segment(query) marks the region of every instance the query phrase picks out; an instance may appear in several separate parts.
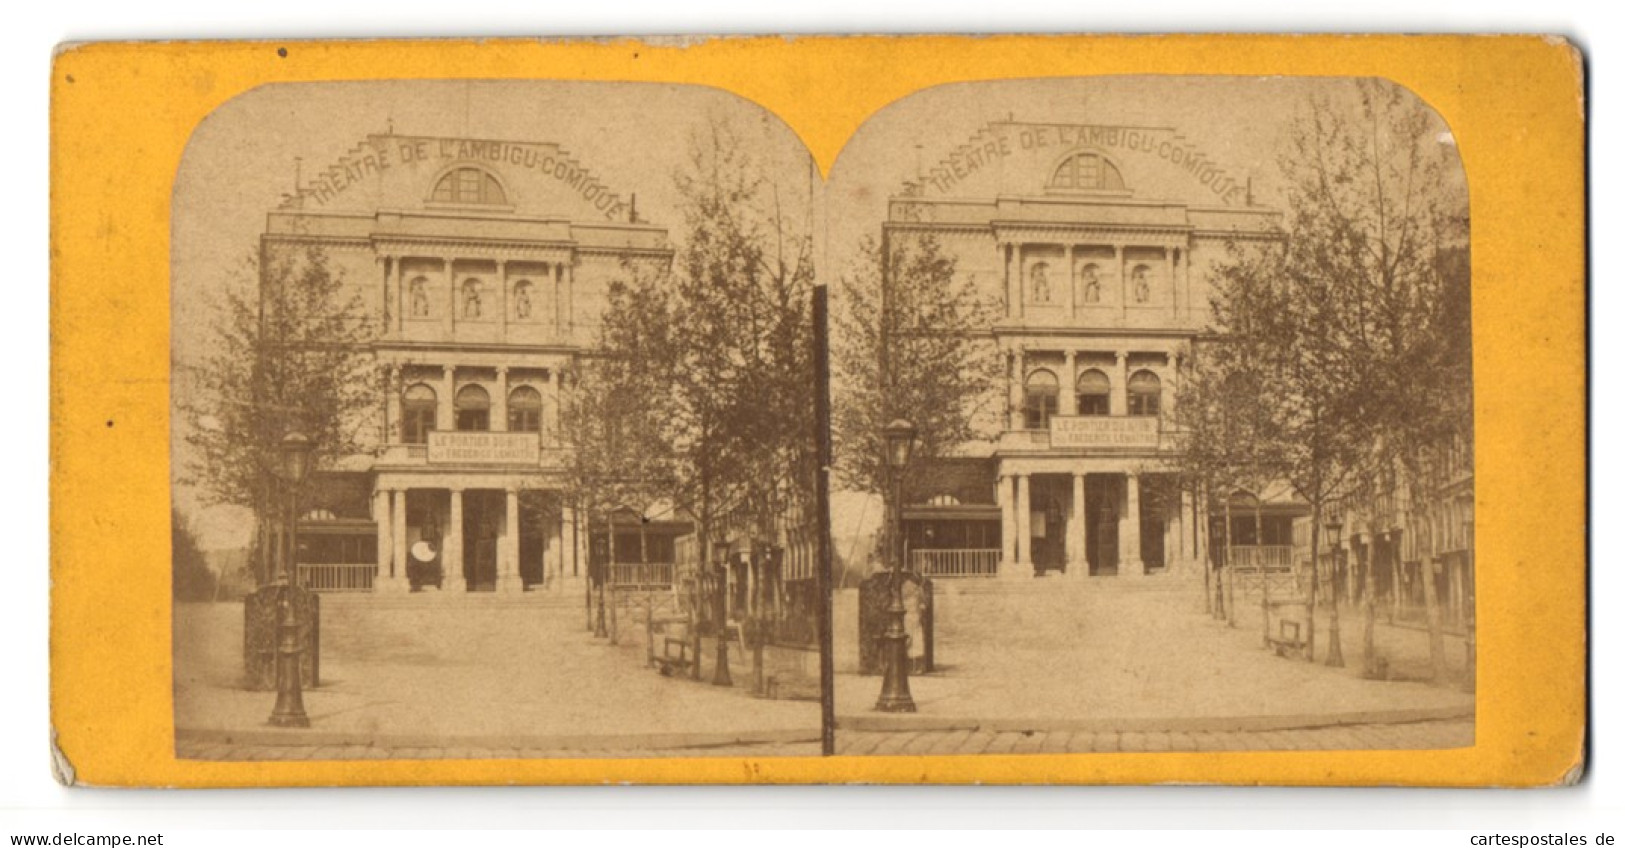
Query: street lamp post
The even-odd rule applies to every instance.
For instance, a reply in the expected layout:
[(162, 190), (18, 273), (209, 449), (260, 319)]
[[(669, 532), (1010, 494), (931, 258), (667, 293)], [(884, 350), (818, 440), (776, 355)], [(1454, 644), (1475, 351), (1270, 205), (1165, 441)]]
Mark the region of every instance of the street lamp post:
[(909, 689), (907, 641), (902, 586), (905, 566), (904, 557), (905, 548), (902, 533), (902, 475), (909, 462), (917, 431), (908, 421), (899, 419), (884, 427), (885, 455), (891, 485), (890, 526), (893, 559), (887, 627), (881, 638), (886, 644), (887, 659), (883, 687), (874, 710), (886, 712), (916, 712), (916, 706)]
[(1341, 581), (1342, 565), (1341, 533), (1343, 525), (1341, 515), (1335, 513), (1325, 524), (1332, 552), (1331, 613), (1329, 624), (1329, 645), (1326, 664), (1331, 667), (1344, 667), (1344, 660), (1341, 647), (1339, 603), (1339, 586)]
[(299, 433), (288, 433), (281, 442), (282, 476), (288, 486), (287, 514), (287, 543), (284, 547), (282, 575), (279, 581), (278, 602), (279, 622), (277, 664), (277, 700), (269, 721), (272, 726), (305, 728), (311, 726), (302, 701), (301, 654), (298, 618), (295, 601), (298, 592), (296, 570), (297, 524), (297, 504), (298, 490), (309, 470), (312, 446), (310, 439)]

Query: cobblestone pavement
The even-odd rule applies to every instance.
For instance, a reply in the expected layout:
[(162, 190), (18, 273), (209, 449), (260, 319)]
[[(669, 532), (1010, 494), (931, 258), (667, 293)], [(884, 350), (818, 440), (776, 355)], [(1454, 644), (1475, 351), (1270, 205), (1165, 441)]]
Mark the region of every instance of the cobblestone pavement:
[[(959, 730), (929, 731), (842, 731), (837, 734), (837, 755), (849, 756), (1256, 751), (1438, 749), (1471, 746), (1474, 736), (1472, 720), (1443, 720), (1381, 725), (1360, 725), (1268, 731), (1201, 732), (1017, 731), (1002, 732)], [(392, 749), (360, 745), (338, 746), (248, 745), (228, 743), (182, 742), (176, 747), (180, 758), (204, 760), (284, 760), (477, 759), (819, 756), (818, 743), (758, 744), (637, 750), (584, 748), (564, 750), (401, 747)]]
[(276, 761), (468, 759), (611, 759), (674, 757), (694, 758), (702, 757), (819, 756), (820, 743), (761, 744), (634, 750), (625, 748), (609, 749), (507, 749), (416, 747), (384, 748), (367, 745), (319, 746), (299, 745), (249, 745), (203, 742), (181, 742), (176, 744), (179, 759), (222, 761)]
[(909, 731), (840, 731), (837, 735), (838, 755), (937, 755), (1245, 751), (1396, 749), (1437, 749), (1471, 746), (1474, 738), (1473, 721), (1466, 719), (1379, 725), (1355, 725), (1270, 731), (1200, 732), (1176, 733), (1154, 732), (1036, 731), (993, 732), (977, 730)]

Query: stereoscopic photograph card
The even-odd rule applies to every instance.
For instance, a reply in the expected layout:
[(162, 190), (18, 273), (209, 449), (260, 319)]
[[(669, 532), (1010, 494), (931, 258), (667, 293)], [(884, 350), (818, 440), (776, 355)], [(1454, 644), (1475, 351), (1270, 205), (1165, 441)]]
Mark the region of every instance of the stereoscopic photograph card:
[(1150, 783), (1552, 786), (1584, 773), (1584, 108), (1580, 61), (1570, 44), (1540, 37), (919, 37), (906, 38), (93, 44), (63, 48), (53, 67), (52, 727), (58, 778), (69, 785), (202, 786), (542, 783)]

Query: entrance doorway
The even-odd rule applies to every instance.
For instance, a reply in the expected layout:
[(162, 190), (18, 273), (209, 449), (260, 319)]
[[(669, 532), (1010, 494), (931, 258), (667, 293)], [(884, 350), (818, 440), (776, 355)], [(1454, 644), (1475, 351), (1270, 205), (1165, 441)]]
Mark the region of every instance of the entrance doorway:
[(469, 592), (493, 592), (496, 588), (497, 567), (496, 558), (498, 538), (505, 507), (505, 492), (485, 490), (468, 490), (463, 493), (464, 532), (464, 574)]
[(1070, 477), (1066, 475), (1034, 475), (1031, 479), (1032, 488), (1030, 524), (1031, 532), (1031, 557), (1036, 575), (1041, 576), (1050, 571), (1064, 571), (1067, 563), (1068, 514), (1067, 505), (1070, 499)]
[(1087, 535), (1086, 555), (1089, 576), (1109, 576), (1118, 574), (1119, 552), (1119, 535), (1118, 504), (1124, 493), (1125, 478), (1115, 475), (1100, 475), (1092, 474), (1085, 477), (1085, 518), (1088, 530)]

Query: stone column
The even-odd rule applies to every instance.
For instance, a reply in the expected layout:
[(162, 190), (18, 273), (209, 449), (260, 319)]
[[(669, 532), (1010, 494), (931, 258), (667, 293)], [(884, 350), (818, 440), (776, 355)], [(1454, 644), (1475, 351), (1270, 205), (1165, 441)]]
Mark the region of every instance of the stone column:
[(403, 256), (391, 256), (386, 285), (389, 299), (386, 305), (386, 319), (385, 326), (386, 332), (392, 330), (397, 337), (403, 332), (406, 307), (406, 298), (404, 290)]
[(1128, 414), (1127, 397), (1127, 391), (1126, 387), (1128, 378), (1127, 351), (1117, 351), (1116, 356), (1116, 373), (1112, 382), (1111, 393), (1111, 414), (1117, 416), (1124, 416)]
[(1025, 359), (1025, 352), (1022, 348), (1018, 347), (1013, 350), (1010, 393), (1011, 399), (1011, 414), (1010, 429), (1015, 430), (1025, 429), (1024, 403)]
[(1126, 322), (1127, 312), (1127, 306), (1130, 294), (1126, 255), (1126, 246), (1120, 243), (1114, 245), (1115, 256), (1119, 267), (1119, 306), (1121, 318)]
[(1065, 369), (1060, 390), (1059, 408), (1062, 415), (1072, 416), (1077, 414), (1077, 400), (1076, 387), (1078, 378), (1076, 361), (1077, 351), (1068, 349), (1065, 353)]
[(543, 446), (558, 446), (562, 443), (559, 432), (559, 417), (561, 401), (561, 375), (557, 369), (549, 369), (546, 381), (544, 394), (540, 438)]
[(1067, 301), (1067, 316), (1069, 324), (1075, 324), (1077, 304), (1077, 299), (1075, 265), (1075, 245), (1068, 243), (1066, 249), (1067, 276), (1066, 274), (1068, 296)]
[(553, 281), (553, 296), (552, 300), (554, 313), (555, 333), (556, 337), (563, 337), (566, 329), (566, 316), (567, 312), (562, 265), (558, 263), (551, 263), (549, 267)]
[(384, 398), (385, 404), (384, 416), (385, 420), (384, 429), (380, 443), (384, 445), (401, 442), (401, 395), (404, 388), (401, 384), (401, 368), (393, 364), (386, 367)]
[(393, 328), (394, 322), (393, 294), (394, 290), (394, 264), (393, 257), (387, 254), (381, 254), (376, 257), (383, 270), (381, 307), (384, 330), (386, 334)]
[(1088, 576), (1087, 552), (1088, 532), (1086, 517), (1086, 475), (1082, 473), (1073, 473), (1073, 495), (1070, 539), (1068, 541), (1069, 551), (1067, 573), (1067, 577), (1080, 578)]
[(444, 571), (444, 590), (450, 592), (467, 592), (467, 585), (463, 570), (463, 489), (453, 488), (449, 491), (450, 505), (448, 524), (443, 535), (443, 549), (441, 559)]
[(524, 590), (519, 570), (519, 543), (520, 527), (519, 494), (516, 488), (510, 487), (505, 490), (505, 525), (498, 558), (496, 590), (500, 593), (516, 593)]
[(577, 549), (575, 526), (575, 511), (573, 507), (566, 505), (561, 508), (561, 516), (557, 535), (548, 536), (548, 548), (550, 553), (556, 551), (556, 557), (559, 563), (558, 570), (561, 575), (572, 578), (577, 576), (575, 553)]
[(1000, 244), (1000, 250), (1004, 253), (1003, 260), (1007, 318), (1014, 319), (1020, 316), (1020, 296), (1018, 275), (1012, 271), (1014, 252), (1014, 246), (1009, 243)]
[(398, 489), (389, 492), (391, 503), (391, 528), (392, 538), (390, 547), (391, 559), (391, 568), (393, 579), (397, 581), (400, 588), (404, 591), (410, 588), (407, 572), (409, 557), (407, 541), (407, 489)]
[(999, 479), (999, 498), (1001, 509), (1001, 558), (999, 568), (999, 576), (1008, 576), (1014, 573), (1017, 561), (1016, 544), (1019, 529), (1016, 517), (1015, 476), (1005, 475)]
[(561, 265), (563, 298), (562, 309), (564, 335), (567, 339), (573, 336), (574, 314), (574, 284), (573, 261)]
[(1011, 252), (1011, 263), (1013, 267), (1012, 282), (1013, 304), (1013, 317), (1019, 319), (1024, 316), (1025, 282), (1025, 271), (1021, 244), (1012, 244), (1010, 248)]
[(1129, 471), (1126, 475), (1126, 504), (1120, 520), (1119, 543), (1121, 554), (1120, 572), (1136, 577), (1144, 575), (1145, 571), (1140, 549), (1140, 506), (1139, 475)]
[(1188, 563), (1194, 563), (1197, 559), (1196, 538), (1200, 531), (1199, 519), (1196, 513), (1193, 493), (1188, 489), (1182, 489), (1179, 502), (1181, 531), (1179, 548), (1182, 560)]
[(1180, 353), (1176, 351), (1167, 353), (1167, 375), (1166, 384), (1161, 401), (1161, 413), (1164, 420), (1173, 420), (1180, 378)]
[(446, 364), (443, 368), (442, 388), (438, 397), (435, 429), (443, 431), (452, 431), (456, 429), (454, 410), (455, 376), (455, 366)]
[(1190, 319), (1194, 317), (1195, 309), (1191, 286), (1191, 272), (1192, 258), (1189, 246), (1183, 249), (1184, 260), (1181, 267), (1184, 292), (1183, 302), (1185, 306), (1186, 318)]
[(1017, 560), (1018, 572), (1014, 576), (1030, 576), (1032, 564), (1031, 551), (1032, 544), (1030, 492), (1030, 477), (1024, 473), (1015, 477), (1016, 498), (1017, 548)]
[(496, 369), (497, 381), (495, 395), (492, 399), (492, 419), (490, 429), (494, 431), (504, 432), (509, 429), (508, 420), (508, 396), (509, 392), (508, 375), (508, 367), (499, 365)]
[(455, 332), (458, 301), (458, 296), (453, 257), (446, 256), (442, 258), (445, 278), (447, 283), (448, 293), (448, 306), (443, 324), (448, 337)]
[(496, 271), (500, 317), (499, 321), (500, 337), (505, 341), (507, 337), (507, 327), (510, 313), (509, 298), (509, 284), (506, 272), (506, 261), (498, 259), (496, 263)]
[[(1170, 299), (1170, 311), (1177, 316), (1177, 309), (1178, 297), (1176, 280), (1171, 248), (1165, 245), (1162, 249), (1163, 255), (1163, 264), (1166, 271), (1167, 288)], [(1152, 301), (1156, 300), (1153, 293)]]
[(376, 571), (373, 583), (373, 592), (389, 592), (398, 589), (392, 565), (393, 561), (392, 547), (394, 534), (391, 523), (391, 493), (385, 489), (378, 489), (373, 493), (372, 514), (376, 529)]
[(1165, 565), (1169, 571), (1181, 570), (1186, 560), (1184, 549), (1184, 512), (1183, 503), (1184, 493), (1182, 488), (1172, 518), (1166, 518), (1165, 539), (1171, 539), (1171, 544), (1165, 541)]
[(563, 581), (566, 576), (566, 547), (560, 542), (563, 531), (562, 522), (548, 519), (545, 524), (545, 548), (543, 560), (543, 569), (547, 585), (563, 585)]

